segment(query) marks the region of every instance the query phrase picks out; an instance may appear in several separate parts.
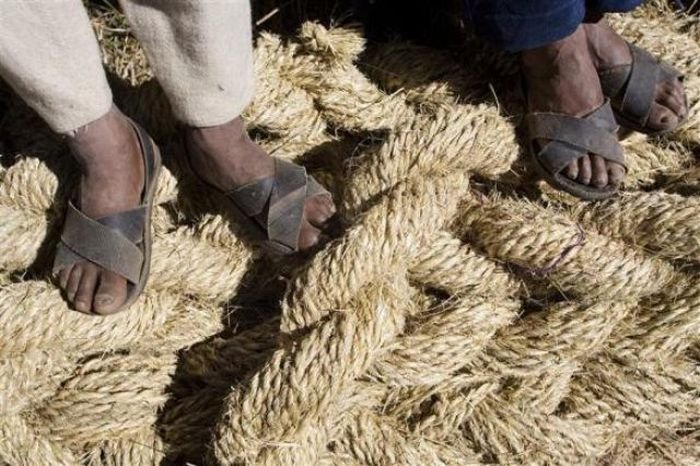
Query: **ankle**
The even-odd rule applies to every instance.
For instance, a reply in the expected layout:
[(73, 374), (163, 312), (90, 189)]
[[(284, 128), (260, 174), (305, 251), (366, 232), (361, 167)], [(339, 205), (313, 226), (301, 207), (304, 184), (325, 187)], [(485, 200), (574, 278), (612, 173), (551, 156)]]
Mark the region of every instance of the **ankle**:
[(95, 170), (122, 156), (128, 156), (138, 155), (138, 142), (132, 126), (127, 117), (117, 108), (113, 106), (108, 113), (94, 121), (77, 129), (67, 137), (68, 145), (76, 159), (83, 168)]
[[(143, 188), (145, 175), (142, 155), (139, 142), (130, 120), (119, 111), (115, 106), (110, 111), (98, 119), (80, 128), (68, 137), (68, 144), (82, 171), (83, 179), (81, 184), (85, 191), (90, 192), (97, 190), (118, 197), (117, 201), (122, 200), (128, 204), (133, 201), (132, 197), (138, 199)], [(123, 196), (123, 192), (131, 193)]]
[(185, 132), (185, 142), (190, 161), (195, 172), (208, 182), (221, 189), (230, 189), (270, 175), (274, 172), (274, 163), (272, 158), (268, 155), (249, 137), (242, 119), (239, 117), (219, 126), (198, 128), (187, 128)]
[(569, 36), (565, 38), (534, 49), (524, 50), (520, 55), (520, 61), (523, 68), (526, 73), (533, 76), (549, 76), (560, 69), (566, 70), (577, 63), (581, 63), (589, 59), (587, 45), (585, 39), (585, 34), (582, 26)]
[(632, 58), (628, 47), (624, 40), (613, 30), (605, 20), (590, 24), (584, 24), (584, 28), (589, 51), (591, 58), (596, 69), (600, 70), (621, 65), (629, 64)]
[(222, 152), (228, 145), (241, 146), (249, 142), (249, 138), (241, 117), (238, 117), (228, 122), (220, 125), (208, 127), (186, 127), (185, 133), (186, 144), (190, 147), (202, 152), (215, 155)]

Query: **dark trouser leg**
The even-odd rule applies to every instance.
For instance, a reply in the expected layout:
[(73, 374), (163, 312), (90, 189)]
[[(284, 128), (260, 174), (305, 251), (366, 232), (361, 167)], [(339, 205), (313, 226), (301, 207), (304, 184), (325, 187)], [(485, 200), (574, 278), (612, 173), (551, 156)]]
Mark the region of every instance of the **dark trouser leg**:
[(465, 0), (467, 14), (476, 34), (499, 47), (513, 52), (540, 47), (547, 44), (568, 36), (581, 24), (585, 15), (585, 0)]
[(622, 12), (627, 12), (633, 10), (641, 4), (643, 0), (586, 0), (586, 21), (595, 22), (601, 20), (605, 13)]
[(639, 5), (642, 0), (464, 0), (468, 19), (477, 35), (504, 49), (515, 52), (540, 47), (568, 36), (590, 15), (599, 15), (609, 12), (619, 12), (630, 11)]
[(620, 12), (627, 12), (632, 10), (642, 4), (642, 0), (586, 0), (586, 7), (589, 12), (607, 13)]

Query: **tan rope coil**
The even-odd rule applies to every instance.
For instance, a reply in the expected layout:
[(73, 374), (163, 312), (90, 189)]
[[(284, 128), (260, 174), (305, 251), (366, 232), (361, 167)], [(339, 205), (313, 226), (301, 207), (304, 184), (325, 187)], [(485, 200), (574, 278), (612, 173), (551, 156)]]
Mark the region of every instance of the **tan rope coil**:
[(642, 248), (648, 248), (667, 258), (700, 262), (700, 199), (662, 193), (631, 193), (623, 195), (621, 199), (596, 205), (586, 210), (583, 220), (585, 224), (593, 226), (603, 234), (626, 241)]
[(566, 215), (550, 211), (545, 214), (545, 209), (532, 203), (518, 200), (496, 200), (474, 201), (463, 211), (462, 228), (470, 239), (490, 255), (524, 268), (526, 272), (550, 278), (556, 287), (586, 299), (619, 299), (649, 295), (659, 291), (674, 278), (673, 268), (663, 261), (643, 255), (621, 243), (591, 231), (585, 231)]
[(148, 466), (158, 464), (165, 459), (164, 448), (163, 444), (159, 437), (153, 428), (149, 427), (131, 435), (103, 441), (95, 447), (84, 457), (83, 462), (88, 466), (119, 466), (123, 465)]
[(70, 465), (79, 464), (75, 455), (67, 448), (63, 446), (58, 442), (51, 441), (43, 432), (33, 429), (21, 415), (12, 415), (1, 418), (0, 423), (0, 458), (11, 465), (26, 466), (35, 465), (38, 460), (41, 464)]

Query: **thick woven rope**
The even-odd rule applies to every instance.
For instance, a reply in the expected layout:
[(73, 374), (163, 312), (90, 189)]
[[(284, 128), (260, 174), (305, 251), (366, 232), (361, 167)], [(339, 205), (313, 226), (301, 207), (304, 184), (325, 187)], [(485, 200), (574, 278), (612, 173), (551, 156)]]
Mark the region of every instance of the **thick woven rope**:
[(614, 26), (626, 37), (680, 68), (685, 73), (691, 115), (686, 127), (662, 140), (635, 135), (624, 142), (630, 170), (621, 195), (611, 200), (589, 205), (559, 194), (533, 178), (517, 130), (522, 104), (516, 90), (517, 68), (513, 59), (471, 41), (461, 53), (433, 50), (401, 42), (367, 45), (360, 30), (305, 23), (294, 37), (261, 34), (256, 40), (257, 97), (245, 115), (252, 133), (271, 154), (301, 163), (335, 194), (344, 226), (342, 234), (313, 257), (272, 261), (258, 253), (237, 230), (220, 199), (198, 185), (182, 166), (174, 125), (157, 84), (133, 73), (144, 55), (135, 47), (126, 63), (106, 50), (107, 65), (126, 82), (114, 82), (119, 106), (147, 127), (161, 144), (167, 169), (162, 175), (154, 217), (154, 251), (150, 283), (141, 299), (127, 312), (103, 319), (70, 311), (48, 274), (67, 199), (79, 176), (65, 145), (13, 96), (2, 94), (9, 107), (0, 127), (10, 160), (0, 170), (0, 465), (81, 465), (232, 464), (299, 465), (578, 464), (645, 465), (700, 464), (700, 187), (697, 156), (700, 145), (700, 28), (696, 19), (671, 17), (649, 4), (636, 14), (613, 18)]

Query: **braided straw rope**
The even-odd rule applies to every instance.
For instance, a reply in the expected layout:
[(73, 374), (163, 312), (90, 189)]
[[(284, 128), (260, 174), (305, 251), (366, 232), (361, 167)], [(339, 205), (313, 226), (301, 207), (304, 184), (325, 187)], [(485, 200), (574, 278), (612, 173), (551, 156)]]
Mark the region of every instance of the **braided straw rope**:
[[(271, 262), (250, 246), (216, 196), (199, 186), (183, 167), (174, 122), (160, 88), (152, 81), (141, 84), (124, 61), (105, 48), (107, 66), (138, 87), (115, 89), (118, 104), (160, 139), (166, 164), (155, 207), (152, 274), (147, 290), (129, 312), (99, 319), (70, 311), (48, 275), (65, 205), (78, 174), (66, 148), (14, 97), (0, 129), (12, 142), (14, 160), (0, 168), (0, 464), (21, 465), (292, 464), (348, 465), (423, 464), (694, 464), (700, 462), (700, 275), (700, 188), (696, 155), (700, 137), (700, 50), (697, 22), (663, 13), (653, 1), (635, 15), (613, 17), (613, 24), (628, 37), (684, 70), (691, 110), (687, 126), (662, 140), (634, 135), (624, 142), (630, 167), (622, 195), (598, 204), (582, 204), (533, 183), (515, 129), (522, 107), (514, 87), (515, 61), (470, 39), (463, 52), (447, 53), (405, 43), (366, 44), (361, 30), (305, 23), (294, 38), (262, 33), (256, 41), (257, 96), (244, 115), (262, 146), (275, 155), (303, 163), (336, 195), (345, 232), (312, 257)], [(135, 63), (144, 57), (128, 37)], [(111, 32), (97, 21), (101, 39)]]

